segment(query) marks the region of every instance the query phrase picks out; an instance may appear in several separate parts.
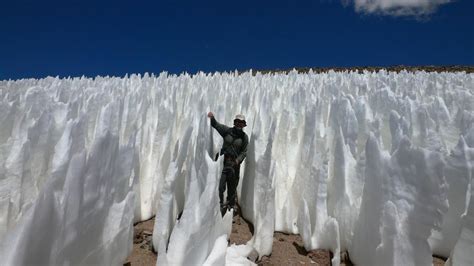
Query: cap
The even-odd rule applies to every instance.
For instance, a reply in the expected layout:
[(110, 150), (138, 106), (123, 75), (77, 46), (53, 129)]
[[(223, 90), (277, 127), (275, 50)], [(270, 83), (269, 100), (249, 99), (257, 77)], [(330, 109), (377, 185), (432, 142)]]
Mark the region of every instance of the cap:
[(238, 120), (245, 121), (245, 116), (241, 114), (237, 114), (235, 118), (235, 120)]

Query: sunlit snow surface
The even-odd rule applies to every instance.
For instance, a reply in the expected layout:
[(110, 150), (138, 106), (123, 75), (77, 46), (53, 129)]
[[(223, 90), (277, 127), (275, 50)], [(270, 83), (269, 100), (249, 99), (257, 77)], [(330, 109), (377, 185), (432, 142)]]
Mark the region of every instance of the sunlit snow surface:
[[(153, 243), (158, 253), (158, 264), (194, 265), (253, 264), (245, 257), (256, 251), (260, 257), (271, 253), (274, 230), (301, 234), (306, 249), (326, 248), (337, 254), (345, 250), (356, 265), (431, 265), (432, 254), (450, 258), (452, 265), (474, 265), (474, 241), (474, 75), (462, 73), (388, 73), (383, 71), (378, 73), (275, 74), (267, 75), (238, 74), (133, 76), (124, 78), (66, 79), (49, 78), (38, 80), (0, 81), (0, 257), (4, 265), (71, 265), (82, 264), (121, 265), (132, 249), (133, 222), (145, 220), (156, 214)], [(243, 216), (255, 225), (254, 237), (244, 246), (226, 246), (232, 223), (232, 210), (222, 218), (219, 210), (217, 187), (223, 160), (212, 161), (223, 140), (211, 129), (206, 114), (212, 110), (220, 122), (231, 126), (234, 114), (241, 113), (247, 117), (248, 126), (245, 130), (250, 138), (247, 158), (242, 168), (238, 194)], [(331, 262), (338, 266), (340, 257), (336, 255)]]

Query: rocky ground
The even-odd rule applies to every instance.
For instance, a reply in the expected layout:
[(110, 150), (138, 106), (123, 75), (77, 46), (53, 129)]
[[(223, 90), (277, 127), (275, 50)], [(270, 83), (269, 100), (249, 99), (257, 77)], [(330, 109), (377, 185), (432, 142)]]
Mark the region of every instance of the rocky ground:
[(153, 252), (152, 243), (152, 234), (154, 226), (155, 219), (153, 218), (143, 222), (137, 223), (134, 227), (134, 233), (133, 248), (132, 252), (127, 259), (124, 265), (138, 265), (142, 266), (149, 265), (156, 265), (157, 254)]
[[(304, 249), (302, 240), (299, 235), (292, 235), (279, 232), (275, 232), (273, 240), (272, 254), (269, 256), (264, 256), (259, 260), (256, 258), (249, 258), (255, 261), (259, 265), (330, 265), (331, 256), (330, 252), (324, 250), (320, 250), (309, 252), (309, 253)], [(230, 244), (244, 244), (251, 239), (253, 231), (253, 225), (247, 222), (239, 215), (234, 217), (232, 231), (230, 238)]]
[[(253, 257), (248, 258), (254, 261), (259, 265), (331, 265), (332, 254), (326, 250), (314, 250), (309, 252), (305, 250), (301, 237), (298, 235), (294, 235), (278, 232), (274, 232), (272, 254), (269, 256), (264, 256), (260, 259)], [(139, 223), (134, 226), (134, 237), (133, 250), (124, 265), (137, 265), (141, 266), (150, 265), (156, 265), (157, 254), (153, 252), (152, 245), (152, 234), (154, 223), (154, 219)], [(244, 244), (251, 239), (253, 231), (253, 226), (242, 218), (240, 215), (236, 215), (233, 220), (232, 231), (228, 245), (235, 244)], [(433, 266), (440, 266), (444, 265), (444, 260), (433, 256)], [(348, 257), (343, 254), (344, 259), (341, 264), (347, 266), (352, 265)]]

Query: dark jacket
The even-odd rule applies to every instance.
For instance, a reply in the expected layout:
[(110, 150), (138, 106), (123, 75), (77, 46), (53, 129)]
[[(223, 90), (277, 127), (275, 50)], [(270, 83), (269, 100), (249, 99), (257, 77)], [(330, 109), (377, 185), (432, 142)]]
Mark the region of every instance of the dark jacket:
[(211, 119), (211, 124), (218, 132), (222, 136), (224, 140), (223, 145), (221, 150), (221, 154), (231, 158), (236, 158), (240, 164), (246, 157), (248, 142), (248, 137), (246, 133), (241, 129), (234, 127), (228, 127), (222, 124), (218, 123), (216, 119), (213, 116)]

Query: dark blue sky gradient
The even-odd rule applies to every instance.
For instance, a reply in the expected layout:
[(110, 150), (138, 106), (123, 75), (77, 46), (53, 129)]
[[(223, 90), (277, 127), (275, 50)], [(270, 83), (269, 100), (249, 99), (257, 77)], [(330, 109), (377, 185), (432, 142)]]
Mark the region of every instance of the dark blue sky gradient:
[(461, 0), (442, 6), (426, 20), (355, 13), (353, 6), (344, 7), (339, 0), (260, 1), (173, 1), (169, 0), (145, 1), (29, 1), (17, 0), (3, 3), (0, 12), (0, 80), (52, 76), (86, 76), (107, 75), (122, 76), (128, 73), (158, 73), (164, 71), (174, 73), (203, 71), (208, 72), (253, 69), (269, 69), (299, 67), (418, 65), (474, 65), (474, 0)]

